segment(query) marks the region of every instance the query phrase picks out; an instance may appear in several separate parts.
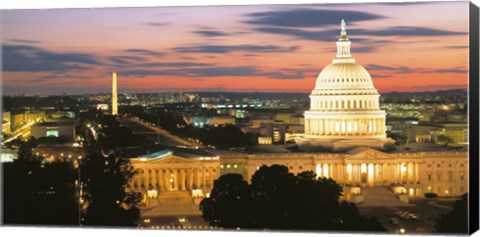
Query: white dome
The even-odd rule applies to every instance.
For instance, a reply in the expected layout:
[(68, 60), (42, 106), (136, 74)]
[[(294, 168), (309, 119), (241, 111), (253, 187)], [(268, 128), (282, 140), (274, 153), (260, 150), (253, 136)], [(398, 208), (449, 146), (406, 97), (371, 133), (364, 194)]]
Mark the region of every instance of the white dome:
[(377, 91), (374, 87), (371, 76), (365, 68), (359, 64), (348, 62), (344, 62), (338, 63), (334, 62), (323, 69), (317, 77), (315, 89), (314, 89), (312, 94), (318, 95), (325, 94), (339, 94), (343, 93), (348, 94), (377, 94)]
[(342, 19), (342, 29), (340, 38), (337, 42), (337, 54), (332, 63), (325, 67), (320, 73), (317, 78), (315, 87), (310, 96), (310, 110), (305, 111), (305, 135), (320, 139), (339, 139), (343, 140), (368, 139), (382, 139), (386, 137), (385, 130), (385, 111), (380, 109), (379, 98), (380, 96), (374, 86), (370, 75), (364, 67), (356, 63), (350, 52), (350, 47), (351, 43), (348, 39), (346, 32), (346, 25)]

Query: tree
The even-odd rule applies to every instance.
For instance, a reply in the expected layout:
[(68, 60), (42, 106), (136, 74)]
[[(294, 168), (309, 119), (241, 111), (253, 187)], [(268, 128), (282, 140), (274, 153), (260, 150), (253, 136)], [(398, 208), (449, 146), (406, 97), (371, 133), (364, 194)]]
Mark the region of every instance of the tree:
[(448, 136), (442, 135), (440, 135), (436, 138), (435, 143), (439, 145), (445, 146), (454, 141), (453, 140), (453, 139)]
[(3, 164), (3, 189), (4, 187), (3, 213), (4, 223), (11, 224), (50, 225), (65, 225), (74, 226), (78, 225), (79, 210), (75, 188), (75, 180), (77, 177), (77, 172), (71, 163), (65, 162), (59, 162), (43, 164), (39, 161), (35, 159), (28, 159), (22, 158), (10, 163)]
[(289, 172), (287, 167), (279, 165), (263, 166), (252, 176), (251, 184), (247, 184), (239, 174), (230, 174), (224, 175), (214, 182), (214, 187), (209, 197), (202, 200), (200, 207), (204, 218), (210, 225), (228, 228), (273, 229), (320, 230), (347, 230), (386, 231), (384, 227), (373, 218), (364, 217), (359, 212), (355, 205), (344, 202), (340, 204), (339, 199), (343, 189), (333, 180), (329, 178), (317, 178), (315, 172), (307, 171), (295, 175)]
[(441, 233), (449, 233), (464, 234), (468, 233), (468, 194), (464, 194), (461, 198), (462, 199), (455, 202), (451, 211), (443, 215), (436, 221), (435, 226), (436, 232)]
[(83, 220), (82, 224), (88, 225), (111, 226), (135, 226), (140, 216), (139, 204), (142, 196), (138, 193), (126, 192), (127, 185), (136, 173), (128, 159), (124, 159), (114, 154), (105, 157), (99, 153), (93, 152), (87, 156), (85, 161), (81, 167), (81, 179), (84, 187), (83, 191), (84, 193), (83, 197), (85, 201), (84, 207)]
[(250, 223), (249, 217), (245, 210), (250, 209), (248, 200), (249, 198), (249, 190), (248, 183), (244, 181), (242, 176), (238, 174), (227, 174), (222, 176), (217, 180), (214, 183), (215, 188), (211, 191), (211, 198), (202, 199), (201, 205), (203, 209), (203, 217), (210, 222), (211, 225), (220, 226), (227, 228), (235, 228), (239, 226), (244, 227)]

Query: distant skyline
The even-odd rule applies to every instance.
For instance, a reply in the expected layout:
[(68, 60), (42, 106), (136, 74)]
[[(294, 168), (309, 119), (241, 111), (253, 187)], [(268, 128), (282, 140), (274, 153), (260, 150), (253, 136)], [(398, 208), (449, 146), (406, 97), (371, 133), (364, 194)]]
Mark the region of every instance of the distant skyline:
[(318, 73), (335, 58), (336, 42), (340, 32), (340, 19), (346, 19), (347, 31), (352, 44), (352, 56), (371, 73), (376, 88), (381, 92), (399, 92), (430, 91), (467, 88), (468, 78), (468, 2), (427, 2), (423, 3), (335, 4), (189, 7), (126, 8), (38, 10), (3, 10), (2, 44), (3, 94), (75, 94), (105, 92), (111, 91), (111, 72), (117, 69), (119, 93), (181, 91), (264, 92), (297, 92), (308, 93), (313, 89)]

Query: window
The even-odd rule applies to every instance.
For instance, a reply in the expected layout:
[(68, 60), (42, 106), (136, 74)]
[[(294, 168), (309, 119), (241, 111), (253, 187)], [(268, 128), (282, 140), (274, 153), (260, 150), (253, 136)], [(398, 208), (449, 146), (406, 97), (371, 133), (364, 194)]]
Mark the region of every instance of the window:
[(428, 181), (431, 181), (432, 180), (432, 176), (433, 175), (429, 174), (427, 176)]
[(234, 166), (234, 168), (237, 168), (238, 167), (236, 163)]
[(453, 176), (452, 172), (448, 172), (448, 181), (452, 181), (453, 180)]
[(463, 182), (464, 178), (464, 173), (460, 173), (459, 176), (460, 174), (460, 180), (462, 180)]
[(431, 164), (428, 164), (427, 167), (430, 168), (431, 166)]
[(437, 164), (437, 168), (440, 168), (442, 166), (439, 164)]
[(441, 181), (439, 180), (441, 180), (441, 175), (439, 174), (437, 174), (437, 180)]
[(223, 169), (224, 167), (223, 163), (221, 166), (220, 164), (220, 168)]
[(461, 186), (460, 188), (460, 192), (462, 195), (465, 191), (463, 186)]

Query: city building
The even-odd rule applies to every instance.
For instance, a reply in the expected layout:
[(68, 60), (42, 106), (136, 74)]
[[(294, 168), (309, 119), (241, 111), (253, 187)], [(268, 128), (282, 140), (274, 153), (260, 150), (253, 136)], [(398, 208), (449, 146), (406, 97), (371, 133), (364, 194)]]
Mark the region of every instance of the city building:
[[(368, 72), (350, 56), (350, 42), (347, 37), (345, 24), (342, 20), (341, 36), (337, 44), (337, 58), (321, 72), (311, 96), (311, 108), (305, 112), (305, 134), (288, 137), (295, 140), (299, 147), (308, 145), (322, 149), (299, 152), (285, 152), (210, 151), (215, 154), (204, 155), (200, 150), (191, 150), (192, 155), (187, 158), (166, 149), (146, 152), (142, 154), (126, 155), (141, 172), (132, 182), (131, 187), (143, 192), (145, 197), (149, 189), (168, 191), (181, 190), (190, 190), (193, 196), (200, 189), (206, 196), (210, 191), (213, 180), (224, 174), (231, 173), (240, 173), (249, 183), (251, 177), (261, 166), (282, 165), (287, 166), (291, 172), (313, 171), (320, 177), (332, 178), (343, 187), (345, 199), (357, 203), (364, 201), (363, 189), (373, 187), (384, 187), (390, 190), (389, 195), (396, 195), (399, 201), (408, 202), (409, 198), (422, 197), (427, 193), (435, 193), (441, 196), (459, 196), (468, 191), (468, 152), (464, 149), (451, 149), (433, 144), (429, 146), (394, 147), (394, 140), (386, 138), (386, 129), (385, 112), (380, 110), (379, 95)], [(251, 119), (250, 129), (260, 129), (263, 124), (271, 124), (275, 121), (266, 115)], [(271, 136), (261, 136), (260, 143), (272, 144)], [(468, 136), (463, 132), (458, 139)]]
[(327, 147), (337, 150), (346, 150), (361, 145), (376, 147), (382, 149), (389, 143), (394, 143), (391, 139), (386, 138), (385, 111), (380, 110), (379, 93), (375, 88), (371, 77), (367, 70), (352, 58), (350, 48), (351, 43), (347, 37), (346, 24), (342, 20), (341, 29), (341, 35), (337, 43), (337, 52), (336, 57), (331, 64), (325, 67), (318, 76), (315, 87), (310, 96), (310, 110), (305, 111), (305, 133), (299, 138), (297, 142), (319, 147)]
[(65, 137), (66, 141), (71, 143), (75, 141), (75, 119), (51, 119), (45, 121), (34, 124), (31, 128), (31, 136), (36, 138), (53, 136), (54, 137)]

